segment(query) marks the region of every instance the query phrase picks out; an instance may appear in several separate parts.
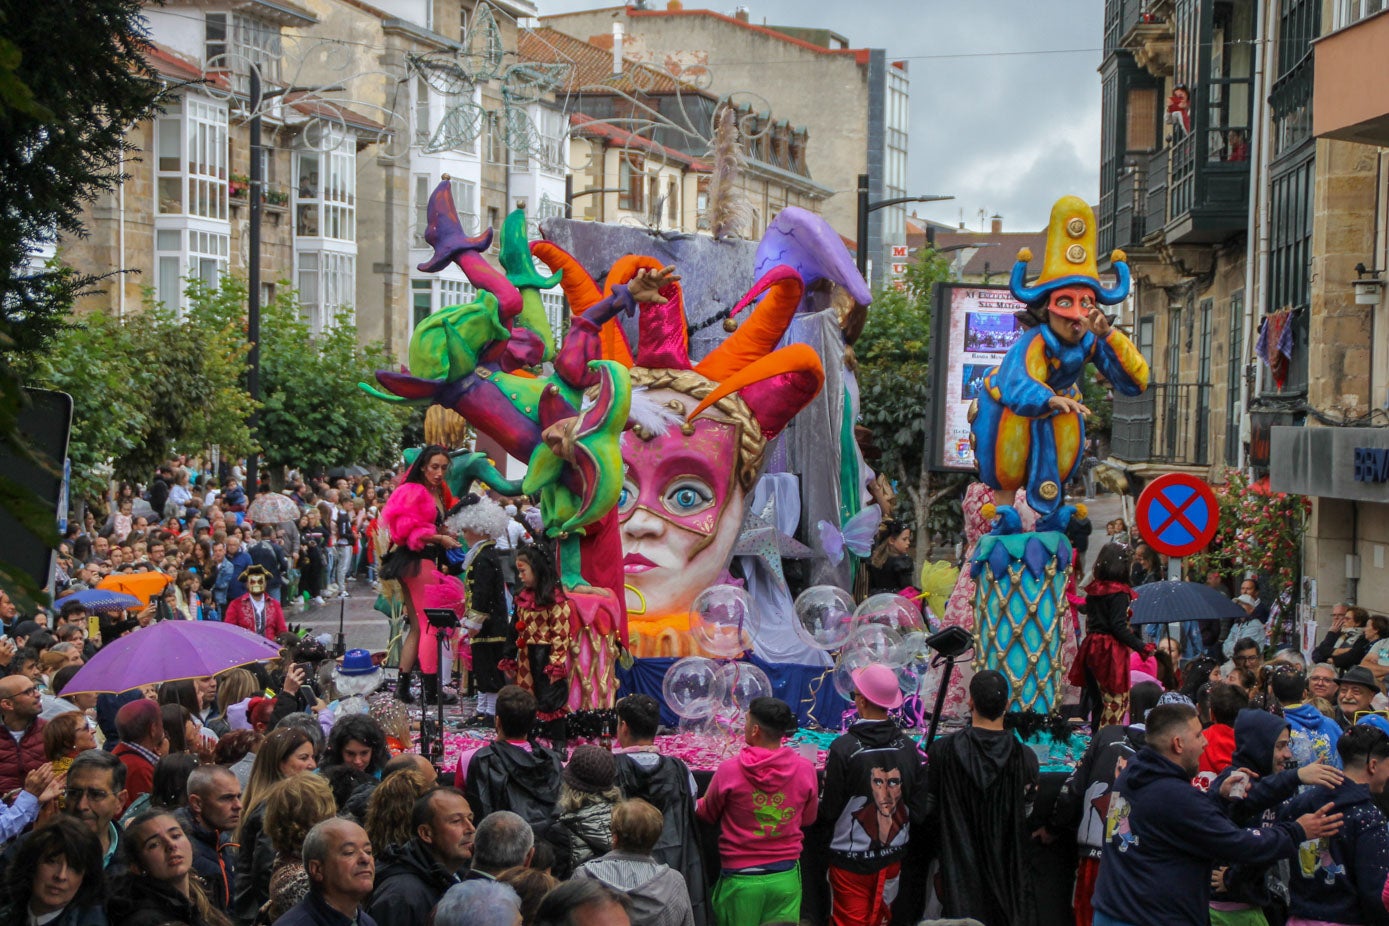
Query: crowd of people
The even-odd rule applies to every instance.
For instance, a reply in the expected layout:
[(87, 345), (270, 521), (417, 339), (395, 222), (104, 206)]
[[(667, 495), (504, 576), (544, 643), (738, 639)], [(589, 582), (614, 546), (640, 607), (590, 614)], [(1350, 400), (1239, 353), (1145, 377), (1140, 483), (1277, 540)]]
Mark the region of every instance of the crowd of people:
[[(454, 571), (467, 580), (473, 642), (555, 604), (553, 565), (530, 539), (535, 511), (453, 499), (442, 486), (440, 456), (426, 452), (400, 478), (291, 481), (286, 491), (303, 512), (297, 521), (251, 525), (237, 472), (218, 482), (170, 463), (138, 498), (122, 488), (103, 524), (91, 516), (65, 536), (54, 613), (21, 614), (0, 596), (0, 716), (12, 735), (0, 738), (0, 907), (30, 924), (432, 924), (462, 926), (568, 923), (733, 926), (808, 922), (884, 926), (938, 916), (996, 926), (1052, 921), (1037, 858), (1050, 847), (1075, 845), (1069, 885), (1076, 926), (1389, 924), (1389, 713), (1389, 619), (1343, 604), (1311, 657), (1269, 647), (1267, 592), (1253, 576), (1235, 586), (1207, 577), (1244, 611), (1241, 619), (1132, 625), (1133, 589), (1167, 574), (1164, 561), (1113, 521), (1082, 593), (1083, 644), (1070, 670), (1093, 736), (1059, 793), (1044, 800), (1039, 759), (1006, 722), (1015, 692), (1003, 674), (980, 670), (969, 681), (970, 724), (927, 743), (896, 720), (904, 695), (892, 670), (871, 665), (853, 672), (852, 717), (817, 766), (785, 741), (798, 730), (792, 708), (772, 697), (748, 704), (737, 749), (713, 769), (693, 769), (658, 746), (662, 705), (639, 693), (618, 702), (615, 743), (570, 747), (554, 693), (568, 686), (552, 662), (565, 640), (511, 634), (485, 662), (510, 669), (478, 683), (480, 716), (495, 737), (443, 770), (413, 751), (405, 711), (347, 710), (325, 643), (285, 632), (284, 604), (348, 593), (349, 582), (399, 581), (411, 613)], [(281, 643), (281, 659), (115, 695), (77, 694), (68, 683), (105, 642), (167, 619), (230, 620)], [(134, 617), (96, 621), (71, 595), (113, 572), (154, 570), (174, 580)], [(866, 566), (870, 591), (911, 586), (910, 528), (886, 521)], [(421, 621), (410, 621), (416, 636), (393, 697), (410, 701), (410, 668), (418, 662), (426, 701), (447, 697)], [(385, 525), (401, 540), (384, 559), (371, 539)], [(484, 572), (495, 603), (471, 585)]]

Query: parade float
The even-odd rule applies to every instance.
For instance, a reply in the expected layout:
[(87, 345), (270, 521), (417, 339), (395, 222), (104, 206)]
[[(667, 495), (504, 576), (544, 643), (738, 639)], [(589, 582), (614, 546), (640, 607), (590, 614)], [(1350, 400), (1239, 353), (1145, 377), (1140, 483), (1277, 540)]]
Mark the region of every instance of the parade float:
[[(1121, 392), (1134, 395), (1146, 386), (1147, 364), (1099, 307), (1123, 300), (1130, 284), (1122, 253), (1112, 255), (1118, 283), (1108, 288), (1098, 278), (1093, 214), (1081, 200), (1068, 196), (1054, 206), (1041, 277), (1025, 280), (1028, 254), (1020, 254), (1011, 282), (1022, 332), (982, 382), (969, 418), (983, 486), (970, 492), (979, 529), (963, 573), (928, 563), (920, 581), (937, 597), (880, 595), (855, 603), (852, 578), (882, 517), (867, 489), (874, 478), (853, 439), (858, 387), (846, 355), (871, 299), (841, 240), (820, 217), (796, 208), (782, 210), (759, 243), (553, 219), (542, 224), (543, 240), (528, 241), (523, 213), (508, 215), (500, 235), (500, 272), (484, 259), (493, 234), (465, 235), (445, 181), (430, 198), (427, 239), (435, 251), (424, 272), (457, 263), (478, 291), (476, 300), (431, 315), (412, 334), (408, 370), (380, 372), (366, 390), (387, 401), (447, 407), (527, 466), (523, 480), (511, 481), (473, 459), (465, 473), (501, 494), (538, 496), (546, 535), (554, 543), (572, 640), (567, 662), (573, 711), (611, 709), (619, 688), (658, 695), (668, 720), (727, 722), (757, 694), (774, 694), (791, 704), (803, 723), (839, 728), (852, 669), (872, 661), (890, 665), (911, 697), (933, 684), (926, 641), (944, 615), (973, 634), (975, 667), (999, 668), (1012, 682), (1019, 710), (1054, 712), (1063, 669), (1061, 624), (1072, 560), (1063, 488), (1080, 460), (1085, 428), (1077, 381), (1091, 363)], [(541, 307), (540, 291), (561, 287), (571, 311), (566, 331), (552, 331)], [(923, 721), (923, 701), (912, 697), (909, 721)]]

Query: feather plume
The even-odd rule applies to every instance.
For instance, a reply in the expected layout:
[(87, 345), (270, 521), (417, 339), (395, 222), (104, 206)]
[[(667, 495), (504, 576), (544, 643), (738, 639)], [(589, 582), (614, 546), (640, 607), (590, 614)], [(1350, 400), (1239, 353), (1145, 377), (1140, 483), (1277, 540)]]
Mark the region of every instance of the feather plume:
[(639, 430), (643, 436), (654, 436), (666, 433), (670, 428), (680, 425), (683, 421), (682, 417), (668, 406), (657, 402), (646, 387), (637, 387), (632, 391), (628, 422), (630, 426)]
[(741, 236), (749, 226), (751, 215), (749, 206), (741, 197), (737, 184), (744, 159), (738, 142), (739, 132), (737, 114), (733, 106), (725, 105), (716, 117), (713, 151), (714, 169), (710, 183), (708, 212), (710, 229), (715, 238)]

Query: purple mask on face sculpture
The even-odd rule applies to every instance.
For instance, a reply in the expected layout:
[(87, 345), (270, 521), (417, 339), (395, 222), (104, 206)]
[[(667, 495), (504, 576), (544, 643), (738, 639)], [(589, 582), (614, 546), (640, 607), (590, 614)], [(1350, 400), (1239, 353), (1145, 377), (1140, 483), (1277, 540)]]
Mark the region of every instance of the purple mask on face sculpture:
[[(618, 508), (622, 529), (626, 583), (638, 594), (629, 596), (629, 606), (637, 613), (650, 617), (687, 612), (695, 595), (716, 581), (724, 568), (742, 522), (744, 493), (733, 477), (740, 439), (739, 426), (726, 420), (701, 416), (693, 422), (693, 434), (685, 435), (678, 424), (656, 437), (646, 441), (629, 431), (623, 434), (624, 485)], [(681, 398), (690, 409), (694, 401), (669, 390), (664, 395)]]

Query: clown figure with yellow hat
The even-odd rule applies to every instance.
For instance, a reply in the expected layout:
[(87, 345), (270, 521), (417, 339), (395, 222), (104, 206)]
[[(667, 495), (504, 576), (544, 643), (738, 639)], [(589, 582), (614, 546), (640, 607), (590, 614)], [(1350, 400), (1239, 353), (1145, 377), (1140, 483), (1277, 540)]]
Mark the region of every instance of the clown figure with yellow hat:
[(1128, 337), (1113, 326), (1101, 307), (1119, 303), (1129, 294), (1130, 274), (1122, 250), (1110, 256), (1118, 282), (1108, 289), (1099, 280), (1095, 254), (1095, 222), (1091, 208), (1080, 198), (1067, 195), (1056, 202), (1052, 208), (1042, 275), (1029, 286), (1024, 282), (1031, 251), (1020, 251), (1009, 282), (1012, 294), (1029, 308), (1018, 316), (1028, 328), (1009, 349), (999, 366), (988, 373), (971, 415), (972, 438), (981, 480), (995, 491), (998, 518), (995, 533), (1020, 531), (1020, 520), (1011, 504), (1018, 488), (1025, 488), (1027, 502), (1039, 515), (1037, 531), (1064, 530), (1072, 509), (1063, 505), (1063, 489), (1080, 465), (1085, 439), (1083, 418), (1090, 412), (1082, 403), (1079, 382), (1088, 364), (1094, 364), (1118, 392), (1132, 397), (1146, 390), (1149, 374), (1148, 364)]

